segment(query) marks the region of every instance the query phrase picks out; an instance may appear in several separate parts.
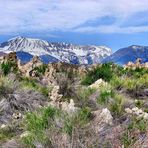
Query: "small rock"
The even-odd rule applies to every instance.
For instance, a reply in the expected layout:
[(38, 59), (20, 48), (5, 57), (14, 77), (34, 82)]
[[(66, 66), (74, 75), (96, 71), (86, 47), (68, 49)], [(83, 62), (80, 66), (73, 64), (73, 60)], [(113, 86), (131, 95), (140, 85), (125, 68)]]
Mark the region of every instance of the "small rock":
[(140, 109), (138, 109), (138, 110), (133, 113), (138, 116), (144, 112)]
[(3, 129), (7, 126), (4, 124), (3, 124), (1, 125), (1, 129)]
[(70, 101), (70, 103), (66, 102), (62, 102), (61, 107), (62, 105), (62, 110), (63, 110), (70, 114), (74, 113), (78, 110), (77, 106), (76, 108), (74, 102), (71, 98)]
[(103, 109), (100, 115), (100, 118), (102, 118), (104, 123), (106, 123), (110, 125), (112, 125), (113, 121), (113, 118), (110, 112), (106, 107), (105, 109)]
[(101, 79), (97, 80), (97, 81), (88, 87), (93, 88), (97, 89), (104, 85), (108, 84)]
[(131, 109), (133, 110), (132, 111), (136, 112), (136, 111), (140, 110), (136, 107), (135, 107)]
[(146, 120), (148, 120), (148, 113), (144, 113), (143, 119)]
[(20, 139), (21, 138), (29, 136), (30, 132), (28, 131), (25, 132), (20, 135)]
[(132, 114), (132, 110), (130, 108), (126, 108), (125, 111), (126, 113), (131, 114)]

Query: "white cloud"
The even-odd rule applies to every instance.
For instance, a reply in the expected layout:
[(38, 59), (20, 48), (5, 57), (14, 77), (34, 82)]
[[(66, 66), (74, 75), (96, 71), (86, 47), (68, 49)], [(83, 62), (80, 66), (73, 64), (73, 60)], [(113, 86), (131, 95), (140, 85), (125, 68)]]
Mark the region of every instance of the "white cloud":
[[(123, 33), (140, 32), (144, 32), (148, 30), (146, 25), (144, 28), (144, 26), (134, 27), (135, 26), (127, 27), (120, 27), (124, 22), (128, 20), (137, 13), (142, 12), (148, 12), (148, 4), (147, 0), (1, 0), (0, 5), (0, 34), (10, 34), (19, 32), (23, 32), (40, 31), (38, 32), (44, 31), (48, 32), (57, 30), (64, 31), (69, 31), (92, 32), (111, 33), (118, 32)], [(115, 17), (116, 21), (113, 25), (109, 26), (88, 27), (78, 28), (74, 30), (72, 29), (89, 21), (95, 20), (99, 19), (104, 16), (108, 16)]]
[(88, 33), (93, 33), (91, 32), (98, 33), (120, 33), (124, 34), (129, 33), (127, 34), (132, 33), (137, 33), (148, 32), (148, 26), (144, 26), (128, 27), (119, 27), (115, 25), (109, 25), (111, 26), (107, 25), (103, 25), (105, 26), (93, 27), (86, 27), (75, 29), (75, 32)]

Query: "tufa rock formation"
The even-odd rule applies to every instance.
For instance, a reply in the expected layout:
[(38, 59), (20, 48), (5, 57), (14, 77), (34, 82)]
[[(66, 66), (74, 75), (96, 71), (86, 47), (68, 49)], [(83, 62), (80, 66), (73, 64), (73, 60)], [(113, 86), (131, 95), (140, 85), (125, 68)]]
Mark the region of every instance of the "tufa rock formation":
[(22, 74), (28, 77), (33, 76), (34, 78), (35, 74), (33, 70), (34, 68), (42, 65), (43, 64), (38, 56), (34, 56), (32, 60), (24, 65), (21, 65), (21, 61), (19, 59), (18, 62), (18, 67)]
[(134, 63), (130, 61), (125, 65), (124, 66), (125, 70), (127, 68), (137, 69), (135, 68), (148, 68), (148, 62), (144, 63), (141, 62), (143, 61), (139, 58), (134, 62), (136, 63)]
[(8, 62), (9, 61), (10, 62), (17, 63), (17, 57), (16, 52), (12, 52), (3, 56), (3, 62)]

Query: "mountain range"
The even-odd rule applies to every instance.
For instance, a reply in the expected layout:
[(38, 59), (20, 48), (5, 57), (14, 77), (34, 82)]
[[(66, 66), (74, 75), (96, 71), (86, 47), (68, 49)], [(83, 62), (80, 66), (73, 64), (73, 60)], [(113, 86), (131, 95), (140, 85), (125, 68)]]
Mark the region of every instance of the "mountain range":
[(36, 55), (39, 56), (44, 63), (58, 62), (59, 61), (76, 64), (90, 64), (102, 62), (100, 61), (111, 54), (111, 49), (105, 46), (86, 46), (76, 45), (64, 43), (48, 42), (43, 40), (37, 39), (28, 38), (22, 37), (17, 37), (9, 40), (8, 41), (1, 44), (0, 45), (0, 51), (6, 53), (13, 52), (13, 51), (17, 52), (17, 55), (19, 59), (21, 59), (22, 62), (26, 62), (30, 60), (32, 57)]
[(140, 58), (142, 61), (142, 63), (148, 62), (148, 46), (141, 46), (137, 45), (133, 45), (125, 48), (120, 49), (111, 55), (102, 60), (103, 64), (105, 62), (113, 62), (117, 64), (122, 65), (128, 63), (130, 61), (135, 62), (137, 58)]
[(104, 62), (113, 62), (121, 65), (125, 64), (129, 61), (130, 61), (134, 62), (137, 58), (141, 58), (143, 63), (144, 62), (148, 62), (148, 46), (142, 46), (134, 45), (124, 48), (120, 49), (114, 53), (112, 55), (112, 50), (109, 48), (105, 46), (99, 46), (85, 45), (87, 46), (69, 44), (62, 42), (63, 43), (55, 42), (49, 42), (44, 40), (36, 39), (22, 37), (18, 36), (20, 37), (13, 38), (7, 41), (0, 44), (0, 56), (6, 53), (14, 52), (15, 51), (16, 52), (18, 57), (22, 62), (23, 63), (25, 63), (31, 60), (33, 56), (39, 56), (42, 61), (42, 62), (47, 63), (60, 62), (58, 61), (65, 62), (75, 64), (92, 64)]

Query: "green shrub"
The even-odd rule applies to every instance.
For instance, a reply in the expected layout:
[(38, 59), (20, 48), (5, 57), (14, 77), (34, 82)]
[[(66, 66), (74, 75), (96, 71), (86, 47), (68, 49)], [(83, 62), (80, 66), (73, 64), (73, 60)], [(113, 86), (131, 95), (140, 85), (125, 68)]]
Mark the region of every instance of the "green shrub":
[(40, 76), (40, 74), (44, 75), (46, 70), (48, 66), (49, 65), (44, 64), (43, 65), (36, 67), (32, 70), (35, 70)]
[(114, 88), (118, 90), (122, 88), (123, 87), (124, 79), (120, 77), (119, 77), (116, 75), (114, 75), (111, 80), (110, 83)]
[(84, 125), (88, 123), (90, 119), (92, 114), (91, 115), (91, 111), (90, 108), (86, 107), (85, 107), (81, 109), (78, 113), (75, 118), (75, 122), (76, 120), (80, 126)]
[(12, 82), (5, 77), (1, 77), (0, 80), (0, 99), (1, 97), (1, 96), (5, 96), (9, 94), (12, 94), (14, 90), (14, 86), (13, 86)]
[(115, 75), (119, 77), (120, 77), (126, 74), (126, 70), (124, 69), (125, 68), (119, 65), (113, 65), (113, 67), (112, 67)]
[(144, 112), (148, 113), (148, 108), (144, 108)]
[(64, 124), (64, 129), (63, 127), (64, 133), (65, 131), (68, 135), (72, 136), (72, 131), (73, 133), (74, 128), (78, 128), (76, 129), (84, 127), (90, 120), (91, 118), (91, 114), (92, 116), (90, 108), (86, 107), (85, 107), (83, 108), (79, 111), (73, 116), (66, 118)]
[(146, 121), (142, 119), (140, 119), (132, 118), (132, 119), (129, 125), (128, 126), (128, 130), (132, 131), (130, 130), (136, 130), (137, 129), (141, 132), (146, 132), (147, 131), (147, 127), (148, 125), (147, 121)]
[(27, 130), (35, 132), (34, 131), (42, 130), (46, 128), (47, 128), (47, 127), (49, 123), (48, 124), (49, 119), (53, 120), (54, 117), (57, 113), (57, 109), (53, 108), (49, 106), (50, 107), (44, 108), (43, 107), (40, 111), (40, 113), (28, 113), (26, 116)]
[(109, 98), (110, 99), (114, 97), (114, 91), (108, 88), (103, 88), (100, 90), (100, 94), (98, 99), (97, 100), (98, 103), (101, 104), (106, 104), (106, 106), (109, 102)]
[(121, 116), (123, 114), (124, 106), (124, 101), (123, 96), (116, 94), (115, 94), (113, 99), (111, 103), (110, 102), (109, 107), (110, 111), (114, 114), (113, 115), (117, 116)]
[(129, 77), (135, 78), (139, 78), (144, 75), (147, 74), (148, 74), (148, 69), (144, 68), (138, 68), (138, 67), (135, 69), (127, 69), (126, 71), (126, 75)]
[(112, 79), (113, 75), (113, 72), (112, 68), (110, 64), (103, 64), (102, 66), (98, 66), (98, 67), (88, 72), (85, 77), (82, 81), (81, 83), (84, 85), (90, 85), (96, 81), (97, 80), (101, 78), (104, 80), (108, 82)]
[(26, 123), (25, 121), (26, 125), (26, 130), (29, 131), (29, 135), (27, 137), (23, 137), (22, 140), (22, 142), (28, 146), (33, 147), (35, 147), (34, 142), (39, 142), (44, 145), (49, 144), (50, 144), (50, 140), (47, 136), (45, 132), (45, 130), (51, 127), (52, 127), (55, 116), (59, 114), (59, 110), (58, 110), (54, 108), (49, 106), (49, 107), (39, 109), (41, 110), (37, 112), (34, 112), (26, 114), (26, 119), (25, 117)]
[(72, 136), (73, 129), (75, 125), (73, 124), (75, 123), (73, 118), (71, 117), (70, 119), (69, 117), (65, 119), (63, 131), (69, 135), (70, 136)]
[(14, 135), (15, 137), (15, 132), (8, 127), (7, 128), (1, 129), (0, 130), (0, 143), (12, 138)]
[(135, 102), (135, 106), (139, 108), (142, 108), (144, 106), (144, 102), (141, 100), (136, 100)]
[(23, 77), (21, 81), (22, 82), (22, 86), (26, 88), (26, 87), (30, 89), (33, 89), (41, 93), (45, 96), (48, 97), (49, 93), (51, 90), (51, 88), (50, 87), (46, 87), (38, 83), (37, 80), (31, 78)]
[(139, 78), (128, 78), (128, 77), (124, 79), (122, 86), (128, 90), (131, 91), (137, 91), (142, 88), (146, 88), (148, 85), (148, 74), (145, 74), (143, 75)]
[(41, 131), (37, 133), (31, 133), (27, 136), (22, 138), (22, 143), (27, 147), (32, 148), (36, 148), (35, 142), (36, 144), (39, 143), (43, 146), (50, 146), (51, 144), (51, 142), (49, 138), (47, 137), (45, 132)]
[(9, 74), (11, 72), (17, 72), (18, 68), (17, 70), (17, 65), (15, 63), (11, 62), (5, 62), (4, 64), (4, 61), (1, 65), (1, 67), (2, 71), (5, 76)]
[(78, 104), (79, 105), (81, 106), (79, 107), (86, 107), (88, 105), (88, 101), (91, 94), (92, 95), (96, 90), (97, 89), (87, 88), (80, 88), (76, 93), (76, 97), (74, 97), (78, 100), (76, 100)]
[(121, 138), (121, 142), (123, 143), (126, 148), (129, 148), (127, 147), (132, 146), (138, 139), (140, 134), (141, 136), (141, 133), (146, 133), (147, 131), (148, 124), (147, 121), (142, 120), (144, 119), (137, 119), (134, 117), (133, 117), (130, 122), (127, 128), (126, 129), (126, 130), (123, 134)]
[(133, 145), (136, 141), (137, 140), (136, 137), (132, 136), (130, 132), (130, 131), (127, 130), (122, 136), (121, 139), (122, 144), (124, 144), (125, 148), (129, 148), (129, 146)]

